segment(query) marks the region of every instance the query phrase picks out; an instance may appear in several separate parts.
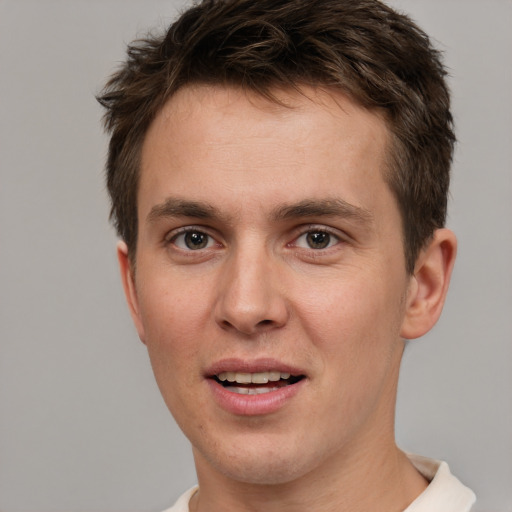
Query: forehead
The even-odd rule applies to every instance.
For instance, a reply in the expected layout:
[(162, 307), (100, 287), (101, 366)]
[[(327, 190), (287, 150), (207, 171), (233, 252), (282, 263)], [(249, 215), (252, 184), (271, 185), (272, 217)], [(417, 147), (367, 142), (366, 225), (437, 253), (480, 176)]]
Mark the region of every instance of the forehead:
[(143, 145), (139, 189), (139, 214), (151, 207), (147, 200), (150, 195), (152, 203), (165, 201), (167, 195), (188, 197), (191, 193), (199, 199), (211, 199), (212, 190), (224, 196), (231, 190), (246, 198), (269, 199), (270, 193), (275, 201), (287, 202), (342, 194), (345, 201), (365, 209), (381, 188), (389, 191), (384, 179), (389, 134), (386, 122), (379, 113), (365, 109), (340, 92), (311, 88), (296, 90), (274, 90), (275, 102), (254, 93), (235, 88), (199, 85), (182, 88), (167, 102), (150, 126)]
[[(298, 89), (273, 89), (267, 97), (257, 92), (236, 87), (197, 84), (183, 87), (174, 94), (163, 106), (150, 126), (146, 138), (156, 131), (178, 129), (188, 140), (192, 141), (204, 135), (202, 128), (209, 129), (211, 124), (222, 123), (221, 129), (208, 134), (208, 139), (213, 143), (213, 134), (219, 139), (228, 138), (235, 142), (242, 136), (257, 135), (259, 131), (283, 127), (291, 138), (297, 135), (302, 135), (301, 139), (314, 135), (307, 128), (323, 128), (334, 137), (346, 138), (349, 134), (343, 130), (344, 125), (352, 131), (359, 128), (364, 130), (368, 139), (387, 137), (388, 128), (383, 111), (365, 108), (338, 89), (304, 86)], [(303, 131), (289, 130), (291, 124), (296, 124), (301, 122)], [(192, 131), (185, 131), (192, 122), (196, 125)], [(238, 129), (243, 121), (245, 132)]]

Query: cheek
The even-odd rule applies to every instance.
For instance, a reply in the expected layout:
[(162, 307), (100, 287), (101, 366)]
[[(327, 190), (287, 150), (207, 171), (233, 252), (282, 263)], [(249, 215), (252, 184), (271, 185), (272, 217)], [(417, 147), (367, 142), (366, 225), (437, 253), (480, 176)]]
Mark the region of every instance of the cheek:
[(302, 323), (307, 326), (308, 336), (315, 346), (315, 352), (322, 362), (321, 376), (323, 390), (327, 389), (324, 414), (330, 415), (332, 421), (349, 432), (372, 415), (378, 408), (379, 401), (393, 401), (393, 385), (400, 362), (401, 346), (399, 335), (400, 300), (386, 288), (376, 283), (357, 281), (334, 287), (326, 293), (308, 301), (308, 320)]
[(348, 339), (367, 331), (373, 332), (375, 328), (383, 327), (385, 324), (394, 323), (388, 314), (392, 308), (390, 302), (391, 297), (382, 288), (381, 284), (360, 278), (342, 279), (334, 277), (311, 293), (312, 287), (306, 286), (310, 293), (301, 293), (300, 308), (303, 316), (307, 317), (307, 322), (311, 327), (313, 331), (331, 333), (330, 337), (342, 339)]
[(202, 322), (203, 312), (207, 310), (208, 299), (206, 291), (195, 283), (193, 287), (188, 280), (179, 279), (179, 276), (167, 275), (161, 270), (158, 275), (150, 276), (142, 282), (139, 291), (139, 304), (142, 318), (149, 342), (155, 344), (174, 344), (189, 338), (194, 339), (193, 334)]
[(164, 395), (176, 387), (176, 382), (185, 385), (196, 375), (193, 371), (197, 364), (198, 347), (204, 340), (205, 336), (202, 310), (207, 310), (204, 305), (194, 294), (184, 293), (179, 283), (165, 285), (163, 279), (159, 279), (150, 286), (141, 289), (139, 305), (141, 317), (146, 335), (146, 343), (154, 373), (158, 383)]
[[(302, 294), (303, 298), (299, 309), (303, 327), (321, 355), (325, 368), (335, 367), (333, 371), (347, 374), (377, 373), (389, 358), (399, 340), (400, 325), (403, 312), (402, 298), (398, 288), (388, 281), (378, 280), (363, 276), (361, 272), (354, 271), (350, 277), (333, 279), (316, 288), (317, 294)], [(336, 361), (336, 365), (332, 365), (331, 361)]]
[(194, 334), (197, 322), (186, 313), (194, 310), (189, 307), (184, 307), (184, 303), (175, 297), (168, 294), (154, 296), (146, 302), (142, 312), (146, 335), (146, 344), (150, 361), (156, 382), (166, 405), (178, 423), (184, 428), (180, 412), (188, 410), (189, 392), (197, 382), (197, 372), (198, 334)]

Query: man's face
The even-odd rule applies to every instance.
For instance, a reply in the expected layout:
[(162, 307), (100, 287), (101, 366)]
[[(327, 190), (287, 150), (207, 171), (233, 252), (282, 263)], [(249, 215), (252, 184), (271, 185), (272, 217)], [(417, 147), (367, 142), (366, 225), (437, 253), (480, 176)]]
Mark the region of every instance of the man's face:
[(187, 87), (171, 99), (155, 119), (143, 144), (138, 205), (139, 227), (135, 277), (126, 274), (134, 319), (141, 339), (146, 343), (158, 385), (171, 412), (193, 445), (198, 472), (210, 469), (237, 480), (258, 483), (285, 482), (370, 450), (392, 438), (396, 385), (403, 343), (400, 337), (410, 282), (405, 270), (401, 218), (394, 198), (383, 178), (389, 132), (382, 118), (357, 106), (344, 95), (304, 89), (304, 93), (276, 91), (291, 108), (279, 106), (252, 94), (221, 87)]

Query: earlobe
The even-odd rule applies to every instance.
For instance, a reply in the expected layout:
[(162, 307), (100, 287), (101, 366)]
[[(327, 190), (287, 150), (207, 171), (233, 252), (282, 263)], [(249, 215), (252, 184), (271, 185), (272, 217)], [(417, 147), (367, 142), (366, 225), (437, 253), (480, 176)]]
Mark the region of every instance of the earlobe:
[(139, 336), (142, 342), (145, 343), (145, 335), (143, 325), (140, 316), (139, 308), (132, 266), (128, 253), (128, 247), (124, 241), (119, 241), (117, 245), (117, 254), (121, 276), (125, 296), (131, 315)]
[(410, 280), (406, 303), (406, 309), (401, 331), (401, 336), (406, 339), (414, 339), (426, 334), (436, 323), (441, 313), (447, 293), (456, 255), (457, 243), (456, 238), (452, 231), (443, 228), (436, 230), (430, 243), (421, 252), (417, 260), (414, 273)]

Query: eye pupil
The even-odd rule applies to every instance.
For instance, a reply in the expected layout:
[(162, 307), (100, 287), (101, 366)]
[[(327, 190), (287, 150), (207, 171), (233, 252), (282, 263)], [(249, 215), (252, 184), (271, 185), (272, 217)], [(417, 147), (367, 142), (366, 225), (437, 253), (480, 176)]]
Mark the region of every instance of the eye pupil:
[(187, 247), (192, 250), (196, 249), (201, 249), (207, 246), (208, 242), (208, 235), (200, 232), (189, 232), (185, 234), (184, 240)]
[(329, 245), (330, 241), (330, 234), (325, 232), (311, 232), (307, 234), (307, 239), (308, 245), (312, 248), (317, 249), (321, 249), (325, 248)]

